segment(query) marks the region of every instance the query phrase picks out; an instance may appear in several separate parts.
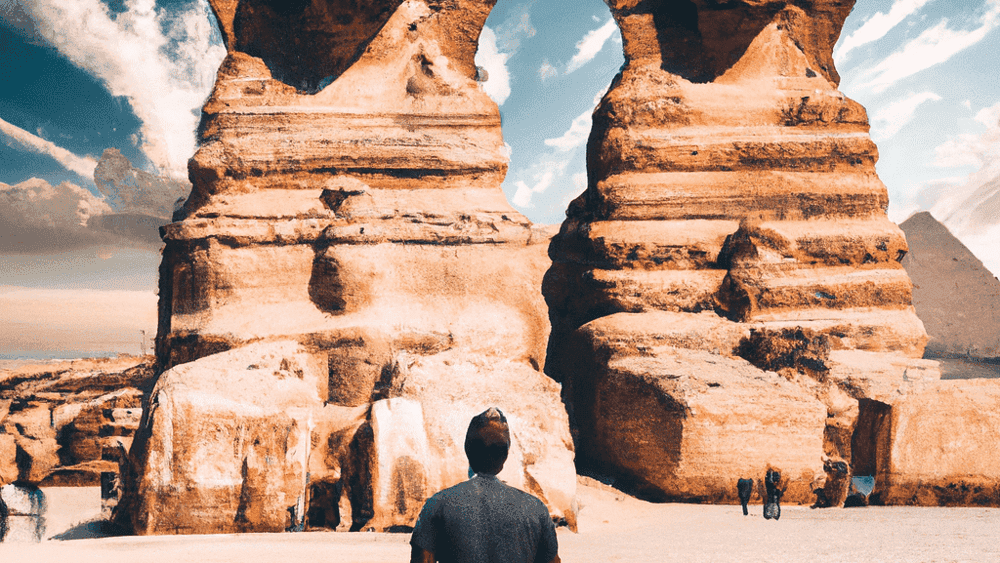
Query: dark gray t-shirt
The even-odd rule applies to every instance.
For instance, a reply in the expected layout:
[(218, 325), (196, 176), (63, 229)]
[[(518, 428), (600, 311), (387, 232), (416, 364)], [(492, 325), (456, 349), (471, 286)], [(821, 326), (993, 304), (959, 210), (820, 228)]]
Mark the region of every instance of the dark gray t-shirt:
[(434, 554), (438, 561), (445, 563), (547, 563), (557, 556), (558, 547), (554, 525), (544, 504), (534, 496), (507, 485), (491, 475), (478, 475), (469, 480), (439, 492), (426, 501), (412, 534), (410, 543)]

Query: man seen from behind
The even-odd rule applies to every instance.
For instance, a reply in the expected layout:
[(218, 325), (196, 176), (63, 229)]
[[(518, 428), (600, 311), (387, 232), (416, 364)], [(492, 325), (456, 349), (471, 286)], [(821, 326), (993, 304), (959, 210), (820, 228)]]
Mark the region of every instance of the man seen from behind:
[(470, 423), (465, 442), (465, 449), (474, 478), (439, 492), (426, 501), (411, 536), (411, 563), (553, 563), (559, 563), (557, 540), (554, 525), (544, 504), (534, 496), (507, 485), (496, 478), (508, 456), (510, 437), (507, 421), (502, 412), (494, 407), (474, 417)]

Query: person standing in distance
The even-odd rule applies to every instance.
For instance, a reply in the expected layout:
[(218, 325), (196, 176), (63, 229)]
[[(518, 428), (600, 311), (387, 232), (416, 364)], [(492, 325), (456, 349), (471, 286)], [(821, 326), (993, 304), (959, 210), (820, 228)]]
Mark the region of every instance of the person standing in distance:
[(471, 419), (465, 442), (465, 450), (474, 476), (467, 481), (438, 492), (426, 501), (411, 536), (411, 563), (560, 563), (555, 527), (544, 504), (534, 496), (507, 485), (496, 478), (507, 458), (510, 445), (510, 434), (506, 419), (499, 409), (493, 407)]

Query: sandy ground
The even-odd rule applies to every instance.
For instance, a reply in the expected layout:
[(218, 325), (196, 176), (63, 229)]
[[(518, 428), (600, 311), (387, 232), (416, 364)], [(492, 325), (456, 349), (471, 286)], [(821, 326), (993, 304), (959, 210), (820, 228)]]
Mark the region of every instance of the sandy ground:
[[(1000, 509), (879, 507), (817, 510), (795, 506), (784, 506), (780, 522), (763, 520), (760, 505), (751, 506), (751, 516), (743, 517), (739, 506), (653, 504), (640, 501), (587, 478), (581, 478), (579, 501), (581, 505), (579, 533), (559, 529), (560, 555), (564, 562), (630, 561), (635, 562), (849, 562), (1000, 562)], [(408, 534), (310, 532), (297, 534), (266, 534), (59, 539), (92, 535), (100, 515), (99, 488), (49, 488), (48, 539), (40, 544), (0, 544), (1, 562), (136, 563), (316, 561), (369, 563), (408, 561)]]

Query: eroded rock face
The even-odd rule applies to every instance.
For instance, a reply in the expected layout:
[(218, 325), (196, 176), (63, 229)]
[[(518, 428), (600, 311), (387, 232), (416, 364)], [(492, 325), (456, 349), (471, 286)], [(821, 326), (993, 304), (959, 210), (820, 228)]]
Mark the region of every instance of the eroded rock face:
[(212, 356), (176, 367), (162, 374), (150, 396), (149, 411), (144, 418), (143, 429), (130, 454), (142, 471), (135, 476), (134, 491), (126, 506), (133, 528), (148, 533), (186, 533), (258, 531), (282, 531), (299, 523), (303, 518), (314, 411), (322, 409), (321, 391), (326, 372), (316, 358), (301, 351), (294, 341), (252, 346)]
[(761, 480), (769, 467), (780, 467), (787, 487), (785, 502), (812, 503), (814, 483), (823, 479), (824, 433), (828, 408), (807, 389), (775, 373), (761, 370), (742, 359), (683, 347), (683, 342), (670, 338), (678, 314), (643, 315), (621, 313), (590, 322), (574, 334), (572, 354), (576, 361), (566, 366), (575, 375), (563, 383), (572, 404), (581, 456), (592, 469), (624, 479), (621, 483), (648, 497), (659, 500), (736, 503), (737, 481), (745, 476)]
[(23, 366), (0, 374), (0, 485), (15, 482), (26, 485), (57, 486), (98, 485), (102, 472), (118, 472), (116, 457), (120, 449), (129, 447), (141, 413), (142, 391), (153, 381), (153, 357), (125, 357), (113, 359), (78, 360), (51, 365)]
[[(848, 459), (858, 402), (828, 376), (827, 358), (834, 352), (858, 350), (920, 359), (927, 336), (911, 305), (911, 283), (899, 262), (908, 249), (902, 231), (886, 218), (887, 192), (875, 172), (877, 149), (869, 137), (866, 110), (837, 90), (839, 78), (830, 55), (853, 1), (743, 1), (720, 3), (698, 0), (640, 2), (616, 0), (607, 2), (622, 31), (626, 65), (596, 109), (588, 149), (588, 188), (572, 205), (549, 251), (554, 261), (543, 286), (553, 327), (547, 363), (549, 373), (579, 394), (578, 374), (587, 374), (589, 388), (639, 389), (667, 376), (666, 366), (677, 353), (663, 344), (687, 331), (684, 341), (697, 341), (700, 332), (715, 355), (700, 361), (718, 369), (743, 356), (756, 365), (727, 370), (729, 382), (699, 397), (718, 405), (742, 395), (755, 404), (763, 394), (764, 370), (778, 370), (790, 386), (826, 405), (827, 417), (802, 432), (820, 432), (811, 442), (777, 439), (784, 430), (764, 409), (744, 414), (763, 430), (755, 434), (729, 425), (763, 465), (769, 456), (782, 475), (823, 474), (823, 459)], [(626, 455), (610, 462), (604, 447), (621, 447), (593, 432), (604, 423), (596, 402), (575, 396), (572, 414), (580, 429), (579, 443), (587, 462), (659, 485), (661, 494), (672, 499), (730, 498), (741, 467), (724, 452), (704, 450), (699, 461), (714, 472), (664, 479), (659, 464), (633, 466)], [(652, 461), (693, 446), (699, 417), (674, 415), (677, 436), (654, 447), (637, 438), (633, 445)], [(628, 312), (633, 329), (618, 325), (625, 340), (649, 346), (591, 356), (592, 365), (578, 365), (579, 350), (604, 350), (605, 320)], [(640, 426), (651, 424), (665, 407), (623, 412), (621, 421)], [(690, 412), (691, 390), (664, 392), (659, 382), (647, 392), (672, 396), (680, 412)], [(659, 319), (669, 313), (688, 320), (683, 331), (663, 327)], [(791, 391), (775, 395), (773, 407), (802, 404)], [(632, 362), (644, 369), (619, 368)]]
[[(189, 163), (192, 194), (164, 232), (157, 353), (165, 369), (142, 429), (143, 446), (132, 453), (136, 476), (126, 486), (118, 517), (139, 533), (272, 531), (309, 525), (340, 529), (392, 529), (413, 524), (424, 498), (466, 476), (468, 462), (450, 444), (489, 397), (508, 401), (529, 442), (518, 445), (527, 453), (509, 466), (517, 486), (542, 493), (555, 518), (575, 519), (572, 445), (558, 387), (542, 375), (549, 326), (540, 289), (550, 232), (535, 227), (507, 203), (499, 186), (508, 167), (497, 105), (477, 85), (474, 58), (479, 34), (494, 0), (391, 0), (361, 3), (338, 0), (212, 0), (228, 51), (202, 116), (199, 150)], [(256, 357), (292, 355), (265, 351), (274, 342), (294, 343), (297, 354), (310, 358), (310, 390), (286, 399), (302, 416), (232, 388)], [(273, 427), (297, 437), (295, 459), (268, 435)], [(192, 399), (188, 382), (212, 379), (209, 403)], [(253, 452), (231, 446), (236, 435), (262, 440)], [(393, 387), (398, 379), (420, 381), (422, 392)], [(452, 407), (438, 399), (458, 391), (453, 412)], [(241, 508), (241, 490), (257, 505)], [(279, 385), (269, 374), (259, 386)], [(504, 394), (487, 376), (506, 385)]]
[(907, 394), (897, 394), (884, 398), (885, 402), (873, 400), (863, 403), (862, 420), (873, 446), (864, 459), (869, 465), (866, 470), (875, 476), (875, 488), (869, 499), (873, 504), (925, 505), (933, 506), (1000, 506), (1000, 468), (995, 449), (998, 438), (997, 408), (1000, 403), (1000, 384), (990, 380), (972, 381), (941, 381), (928, 383)]
[[(771, 323), (838, 320), (844, 325), (875, 327), (903, 335), (885, 347), (919, 356), (922, 351), (921, 327), (911, 307), (910, 282), (898, 261), (907, 249), (902, 232), (886, 218), (887, 193), (873, 170), (878, 151), (868, 136), (865, 110), (837, 90), (838, 77), (829, 55), (852, 3), (734, 2), (718, 8), (707, 3), (611, 2), (612, 10), (624, 33), (626, 66), (597, 108), (588, 149), (589, 187), (573, 204), (552, 249), (556, 261), (545, 293), (554, 312), (555, 341), (588, 321), (616, 311), (716, 311), (735, 321)], [(878, 346), (874, 343), (854, 343), (847, 348)]]
[[(261, 1), (213, 2), (229, 51), (203, 115), (200, 149), (190, 164), (194, 188), (181, 221), (165, 227), (158, 354), (169, 366), (258, 339), (305, 335), (332, 348), (370, 333), (392, 344), (404, 335), (418, 346), (506, 347), (502, 354), (542, 364), (547, 330), (535, 272), (544, 267), (545, 237), (534, 231), (528, 220), (508, 206), (499, 187), (507, 166), (497, 107), (476, 84), (473, 60), (476, 40), (493, 2), (381, 2), (358, 7), (353, 3), (319, 0), (285, 5)], [(315, 37), (330, 49), (310, 48), (310, 57), (299, 57), (282, 37)], [(327, 83), (314, 93), (289, 76), (318, 75)]]

